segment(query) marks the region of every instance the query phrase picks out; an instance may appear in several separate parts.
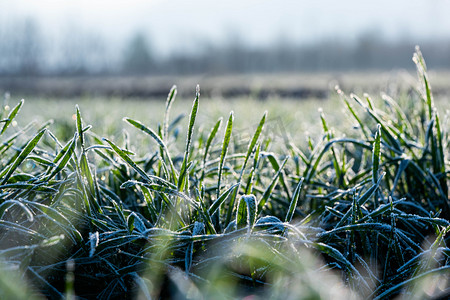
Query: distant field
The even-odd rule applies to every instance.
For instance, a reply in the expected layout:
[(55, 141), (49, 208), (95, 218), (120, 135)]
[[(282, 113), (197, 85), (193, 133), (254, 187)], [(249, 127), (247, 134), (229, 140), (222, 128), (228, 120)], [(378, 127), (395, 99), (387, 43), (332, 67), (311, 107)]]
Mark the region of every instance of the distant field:
[[(206, 74), (194, 76), (157, 76), (121, 77), (117, 76), (65, 77), (31, 77), (27, 78), (17, 77), (0, 77), (0, 92), (9, 92), (14, 95), (38, 97), (68, 98), (77, 97), (100, 97), (135, 98), (146, 99), (150, 98), (163, 99), (173, 84), (177, 84), (179, 96), (184, 97), (192, 97), (196, 84), (200, 84), (203, 96), (217, 98), (233, 99), (239, 97), (251, 97), (257, 99), (269, 99), (273, 97), (296, 99), (302, 99), (315, 98), (326, 99), (333, 93), (335, 85), (339, 85), (343, 90), (360, 93), (385, 91), (392, 95), (409, 88), (415, 81), (415, 73), (402, 70), (395, 70), (388, 72), (354, 73), (350, 72), (344, 73), (337, 72), (294, 74), (259, 74), (237, 75), (220, 75)], [(450, 71), (440, 71), (438, 72), (429, 72), (435, 96), (450, 94)]]
[[(341, 99), (331, 85), (339, 83), (350, 87), (349, 80), (353, 80), (358, 87), (354, 89), (342, 89), (349, 94), (355, 91), (361, 98), (365, 92), (372, 91), (370, 95), (376, 102), (382, 102), (380, 95), (386, 93), (399, 100), (403, 99), (403, 105), (414, 105), (407, 99), (407, 85), (411, 88), (417, 86), (416, 79), (405, 73), (398, 74), (366, 75), (359, 77), (355, 74), (341, 75), (337, 81), (330, 80), (332, 74), (305, 76), (285, 76), (285, 80), (271, 76), (232, 78), (233, 77), (221, 78), (221, 88), (229, 92), (233, 84), (251, 87), (256, 90), (258, 85), (270, 89), (287, 90), (297, 84), (318, 90), (323, 86), (329, 86), (329, 90), (320, 97), (311, 96), (304, 98), (290, 97), (274, 94), (261, 98), (257, 93), (226, 97), (207, 88), (215, 83), (214, 78), (208, 79), (201, 87), (200, 110), (197, 118), (201, 128), (209, 128), (221, 117), (225, 118), (232, 110), (236, 115), (235, 127), (239, 130), (244, 131), (256, 125), (264, 111), (269, 111), (265, 129), (282, 141), (287, 137), (292, 138), (294, 142), (304, 144), (309, 136), (316, 137), (322, 132), (319, 110), (323, 110), (329, 123), (338, 129), (351, 128), (354, 122), (345, 108)], [(25, 104), (22, 109), (19, 125), (23, 126), (32, 121), (41, 124), (51, 119), (56, 123), (52, 126), (56, 133), (70, 139), (75, 128), (75, 106), (79, 105), (86, 122), (93, 125), (93, 131), (99, 135), (120, 136), (123, 129), (131, 129), (121, 120), (125, 117), (130, 117), (141, 121), (153, 128), (157, 128), (164, 113), (168, 87), (164, 94), (150, 98), (84, 95), (78, 96), (48, 97), (25, 95)], [(196, 82), (202, 78), (179, 78), (182, 87), (178, 86), (179, 96), (172, 108), (172, 116), (183, 116), (185, 123), (192, 104)], [(435, 93), (435, 85), (433, 81), (433, 91), (437, 108), (444, 112), (450, 108), (449, 93)], [(14, 103), (21, 98), (12, 93), (8, 102)], [(150, 83), (147, 87), (150, 91), (157, 87)], [(440, 86), (444, 86), (442, 78), (438, 82)], [(351, 130), (346, 129), (344, 133), (351, 134)], [(184, 143), (183, 137), (179, 142)], [(206, 86), (206, 92), (202, 89)]]

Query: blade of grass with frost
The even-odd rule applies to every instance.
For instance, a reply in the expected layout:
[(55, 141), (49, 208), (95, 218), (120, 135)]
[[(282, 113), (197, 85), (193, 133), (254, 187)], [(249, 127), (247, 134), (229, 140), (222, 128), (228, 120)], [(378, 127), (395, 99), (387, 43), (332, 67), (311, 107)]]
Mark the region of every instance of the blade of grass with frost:
[(196, 95), (193, 104), (190, 116), (190, 118), (187, 135), (186, 145), (184, 157), (181, 168), (178, 180), (178, 190), (180, 191), (184, 190), (185, 178), (187, 175), (187, 167), (189, 156), (190, 147), (192, 142), (192, 137), (194, 128), (195, 120), (197, 115), (199, 102), (200, 93), (200, 89), (199, 85), (197, 85), (196, 90)]
[(28, 190), (43, 193), (49, 193), (53, 194), (59, 192), (56, 189), (36, 184), (37, 183), (12, 183), (8, 184), (0, 185), (0, 190), (3, 189), (9, 189)]
[(304, 178), (301, 178), (295, 189), (295, 190), (291, 199), (291, 201), (288, 212), (285, 218), (285, 222), (289, 223), (290, 222), (291, 222), (294, 215), (295, 209), (297, 206), (298, 201), (300, 196)]
[[(439, 114), (436, 112), (435, 116), (436, 122), (436, 137), (438, 145), (437, 146), (439, 152), (438, 154), (440, 166), (439, 164), (439, 172), (443, 174), (445, 173), (445, 161), (443, 137), (440, 124)], [(448, 191), (447, 182), (445, 178), (445, 176), (443, 176), (440, 181), (441, 186), (443, 191), (444, 191), (446, 197), (448, 198)], [(435, 172), (437, 171), (436, 169)]]
[(354, 146), (359, 146), (365, 149), (372, 151), (372, 146), (367, 144), (362, 141), (354, 139), (348, 138), (340, 138), (334, 139), (326, 143), (322, 148), (320, 143), (315, 147), (310, 159), (311, 163), (306, 167), (302, 177), (305, 177), (305, 182), (308, 184), (316, 172), (321, 160), (333, 144), (340, 143), (346, 144), (347, 143), (356, 145)]
[(3, 126), (2, 131), (1, 129), (0, 135), (2, 135), (6, 130), (12, 122), (20, 110), (24, 103), (24, 102), (23, 98), (11, 111), (4, 123)]
[(448, 274), (450, 271), (450, 265), (446, 265), (438, 268), (433, 269), (411, 278), (407, 279), (392, 287), (386, 290), (382, 293), (378, 294), (382, 289), (386, 287), (385, 285), (381, 285), (375, 290), (371, 296), (378, 295), (372, 299), (376, 300), (387, 299), (392, 298), (398, 294), (398, 291), (405, 287), (406, 285), (414, 283), (428, 276), (442, 274)]
[(150, 192), (146, 187), (141, 185), (140, 187), (144, 195), (144, 199), (146, 202), (148, 211), (149, 211), (151, 218), (152, 223), (156, 223), (157, 219), (157, 214), (158, 216), (157, 210), (154, 204), (153, 198)]
[[(219, 163), (218, 176), (218, 180), (216, 196), (218, 199), (220, 195), (221, 183), (223, 169), (227, 152), (231, 137), (233, 124), (234, 116), (233, 110), (232, 112), (231, 110), (227, 124), (225, 133), (222, 145), (222, 149), (220, 158)], [(228, 211), (227, 222), (228, 224), (231, 219), (231, 216), (233, 208), (230, 207)]]
[(209, 214), (212, 215), (217, 211), (224, 201), (225, 201), (232, 191), (238, 188), (239, 184), (235, 184), (232, 186), (220, 195), (220, 197), (214, 201), (208, 210)]
[[(99, 198), (96, 197), (96, 190), (94, 184), (94, 179), (88, 163), (86, 155), (84, 150), (82, 150), (82, 153), (80, 159), (79, 165), (79, 169), (81, 177), (85, 179), (87, 182), (87, 186), (85, 189), (86, 194), (88, 199), (87, 199), (93, 206), (96, 212), (100, 213), (104, 213), (98, 201)], [(84, 181), (82, 181), (81, 184), (85, 185)]]
[(258, 204), (258, 208), (257, 212), (258, 216), (261, 212), (264, 206), (270, 197), (272, 193), (274, 188), (276, 185), (278, 181), (278, 179), (286, 164), (290, 157), (288, 155), (283, 161), (280, 168), (279, 169), (273, 177), (270, 184), (264, 192), (261, 199)]
[(236, 222), (237, 230), (247, 226), (249, 231), (250, 232), (255, 222), (256, 218), (256, 197), (253, 195), (242, 195), (239, 200), (236, 215)]
[(77, 179), (78, 184), (77, 186), (81, 193), (85, 206), (86, 212), (88, 217), (93, 217), (92, 211), (91, 208), (91, 203), (89, 195), (89, 193), (86, 189), (86, 185), (84, 183), (81, 172), (80, 167), (78, 163), (79, 162), (75, 160), (76, 172), (75, 172)]
[[(331, 151), (333, 159), (333, 165), (335, 170), (336, 176), (338, 179), (342, 178), (342, 172), (340, 168), (340, 164), (337, 157), (335, 148), (331, 145)], [(329, 128), (325, 119), (325, 116), (322, 109), (320, 109), (320, 118), (321, 120), (324, 133), (325, 134), (328, 141), (332, 140), (334, 137), (330, 129)]]
[[(23, 129), (15, 133), (11, 136), (5, 141), (0, 143), (0, 157), (2, 157), (7, 150), (12, 149), (15, 140), (23, 134), (24, 134), (30, 130), (35, 124), (32, 122), (28, 123)], [(11, 163), (15, 158), (14, 156), (9, 158), (11, 159), (10, 160), (7, 164)], [(41, 131), (40, 129), (38, 132)]]
[(200, 207), (197, 211), (200, 215), (203, 220), (204, 220), (205, 228), (207, 234), (217, 234), (212, 221), (211, 215), (209, 211), (206, 207), (204, 202), (203, 201), (204, 195), (200, 196), (200, 194), (198, 190), (198, 188), (196, 188), (196, 199), (200, 206)]
[[(272, 153), (264, 153), (263, 156), (266, 156), (271, 164), (275, 172), (278, 172), (280, 168), (280, 166), (274, 154)], [(279, 178), (284, 189), (286, 193), (288, 199), (289, 199), (293, 198), (291, 196), (290, 189), (288, 185), (288, 182), (286, 181), (284, 172), (283, 170), (280, 174)]]
[(29, 155), (27, 158), (27, 160), (31, 160), (38, 164), (42, 165), (42, 166), (51, 168), (56, 166), (53, 162), (45, 158), (39, 156)]
[(124, 120), (138, 129), (151, 136), (159, 145), (163, 150), (169, 162), (169, 165), (171, 169), (172, 174), (172, 178), (175, 182), (177, 179), (176, 172), (170, 155), (167, 147), (162, 139), (151, 129), (146, 126), (140, 122), (129, 118), (124, 118)]
[(208, 137), (206, 144), (204, 148), (204, 154), (202, 168), (202, 172), (201, 181), (203, 181), (205, 173), (205, 170), (206, 160), (208, 156), (211, 145), (213, 140), (221, 126), (223, 120), (221, 117), (216, 123), (212, 129)]
[[(81, 234), (70, 220), (61, 212), (51, 206), (48, 206), (37, 202), (25, 201), (26, 204), (32, 207), (41, 218), (46, 218), (53, 223), (54, 223), (61, 228), (66, 232), (68, 237), (72, 240), (73, 244), (81, 243), (83, 239)], [(37, 212), (41, 213), (39, 214)]]
[(264, 126), (267, 114), (267, 111), (265, 111), (253, 136), (248, 146), (246, 155), (242, 166), (241, 169), (238, 180), (238, 186), (234, 191), (230, 199), (230, 209), (234, 208), (234, 203), (237, 195), (239, 191), (243, 175), (247, 164), (252, 152), (253, 152), (257, 143)]
[(369, 138), (368, 130), (367, 129), (365, 124), (361, 120), (358, 116), (351, 104), (349, 102), (346, 95), (340, 90), (339, 89), (338, 93), (341, 97), (351, 114), (355, 119), (357, 122), (366, 140), (370, 139)]
[(341, 263), (343, 267), (345, 267), (347, 273), (351, 276), (352, 273), (360, 278), (365, 284), (368, 289), (370, 287), (369, 286), (365, 280), (363, 278), (357, 269), (353, 266), (351, 262), (347, 260), (341, 252), (335, 248), (326, 244), (322, 243), (316, 243), (314, 242), (310, 244), (315, 248), (321, 252), (326, 254), (333, 258), (337, 261)]
[(433, 115), (434, 106), (433, 99), (431, 91), (431, 88), (428, 81), (427, 70), (426, 64), (422, 54), (419, 48), (420, 47), (416, 47), (416, 51), (413, 57), (413, 61), (415, 62), (418, 74), (422, 84), (423, 84), (425, 91), (425, 100), (427, 105), (428, 111), (428, 116), (429, 120), (431, 120)]
[(84, 150), (84, 136), (81, 117), (80, 111), (78, 105), (76, 105), (76, 120), (78, 136), (80, 141), (80, 145), (83, 150)]
[(197, 209), (199, 208), (199, 204), (194, 200), (189, 197), (183, 193), (171, 188), (164, 186), (156, 184), (146, 183), (138, 181), (133, 180), (129, 180), (123, 183), (122, 183), (120, 187), (123, 188), (127, 188), (131, 187), (135, 185), (142, 185), (149, 189), (149, 190), (157, 192), (166, 194), (167, 195), (176, 196), (182, 199), (191, 204)]
[(42, 137), (43, 135), (46, 131), (46, 129), (43, 129), (34, 136), (27, 144), (22, 150), (13, 163), (3, 171), (0, 175), (0, 177), (3, 177), (1, 184), (5, 184), (12, 174), (33, 150)]
[[(382, 179), (384, 177), (384, 173), (382, 173), (380, 177), (378, 179), (377, 183), (372, 185), (357, 201), (357, 204), (360, 206), (364, 205), (370, 198), (375, 192), (378, 189)], [(334, 228), (336, 229), (343, 225), (345, 223), (352, 213), (352, 207), (350, 207), (341, 219), (336, 225)]]
[(409, 135), (413, 135), (414, 133), (413, 127), (412, 127), (411, 123), (406, 114), (397, 102), (391, 97), (385, 94), (382, 94), (382, 98), (388, 105), (394, 109), (397, 116), (398, 122), (399, 125), (403, 125), (406, 130), (405, 134)]
[(52, 285), (40, 275), (35, 271), (33, 267), (29, 266), (27, 269), (31, 274), (32, 275), (39, 281), (41, 286), (45, 288), (51, 296), (51, 298), (63, 299), (65, 298), (63, 294), (56, 288)]
[(376, 122), (380, 125), (382, 129), (381, 134), (386, 137), (385, 141), (390, 143), (388, 144), (393, 147), (399, 153), (403, 153), (399, 141), (395, 138), (394, 138), (393, 134), (399, 138), (399, 139), (403, 140), (400, 133), (396, 128), (387, 124), (381, 118), (375, 111), (363, 103), (362, 102), (356, 95), (352, 94), (351, 97), (366, 110), (366, 111), (374, 120)]
[[(194, 241), (193, 241), (188, 244), (185, 255), (185, 270), (187, 277), (188, 275), (192, 265), (193, 249)], [(193, 236), (200, 235), (204, 230), (205, 229), (205, 225), (201, 222), (195, 221), (193, 228), (192, 235)]]
[(244, 194), (251, 194), (253, 189), (253, 184), (255, 173), (258, 167), (260, 155), (261, 144), (257, 144), (255, 151), (253, 163), (253, 165), (250, 171), (250, 173), (247, 182)]
[[(380, 163), (381, 151), (381, 127), (379, 123), (377, 126), (377, 131), (376, 129), (375, 135), (372, 154), (372, 184), (374, 184), (375, 185), (378, 181), (378, 176)], [(376, 191), (375, 194), (374, 199), (375, 207), (379, 207), (378, 198), (378, 194)]]
[(72, 157), (73, 154), (75, 150), (76, 142), (76, 135), (78, 134), (75, 134), (71, 141), (67, 143), (65, 147), (59, 152), (57, 156), (54, 160), (53, 162), (54, 164), (58, 163), (55, 169), (48, 176), (44, 177), (43, 181), (48, 181), (60, 172), (67, 164)]
[(146, 174), (146, 172), (141, 169), (126, 153), (119, 148), (113, 143), (104, 137), (103, 140), (107, 142), (116, 153), (126, 162), (138, 173), (140, 174), (142, 178), (146, 180), (148, 182), (152, 182), (151, 178)]
[(7, 200), (0, 205), (0, 219), (2, 219), (4, 215), (5, 212), (9, 210), (12, 206), (16, 206), (21, 208), (24, 212), (29, 222), (33, 222), (34, 218), (32, 211), (23, 203), (20, 201), (12, 199), (13, 200)]
[(169, 122), (169, 118), (171, 106), (176, 97), (177, 93), (177, 89), (176, 85), (173, 85), (168, 95), (166, 103), (166, 107), (165, 111), (163, 127), (163, 140), (167, 142), (168, 136)]

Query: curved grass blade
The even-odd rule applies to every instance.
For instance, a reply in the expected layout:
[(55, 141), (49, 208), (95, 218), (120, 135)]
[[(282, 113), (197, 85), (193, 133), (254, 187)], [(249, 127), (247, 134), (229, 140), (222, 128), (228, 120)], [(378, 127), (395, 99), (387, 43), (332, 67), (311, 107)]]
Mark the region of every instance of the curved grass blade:
[(7, 118), (4, 121), (3, 127), (0, 133), (1, 136), (6, 130), (12, 122), (20, 110), (24, 103), (24, 102), (23, 98), (11, 111)]
[(9, 178), (13, 173), (26, 158), (33, 150), (42, 137), (43, 135), (46, 131), (46, 129), (44, 129), (39, 132), (29, 141), (12, 164), (7, 170), (8, 170), (6, 174), (1, 174), (0, 177), (3, 177), (1, 184), (5, 184)]
[(242, 195), (238, 202), (238, 207), (236, 215), (236, 224), (238, 230), (248, 225), (249, 232), (252, 229), (256, 219), (256, 197), (253, 195)]
[(202, 180), (204, 179), (205, 171), (206, 160), (208, 156), (211, 145), (213, 140), (221, 126), (223, 120), (221, 117), (216, 123), (212, 129), (209, 135), (206, 143), (204, 149), (203, 165), (202, 172)]
[(215, 200), (208, 210), (208, 211), (210, 215), (213, 215), (221, 205), (227, 198), (230, 193), (238, 187), (238, 184), (235, 184), (232, 186), (224, 192), (222, 194), (217, 200)]
[(140, 122), (129, 118), (124, 118), (124, 120), (145, 133), (152, 137), (159, 145), (163, 150), (169, 162), (169, 165), (171, 169), (173, 179), (176, 180), (176, 174), (174, 166), (170, 155), (167, 147), (162, 139), (151, 129), (146, 126)]
[[(357, 205), (361, 206), (365, 204), (375, 192), (378, 189), (382, 179), (384, 177), (384, 173), (382, 173), (382, 174), (379, 178), (377, 183), (372, 185), (357, 201)], [(341, 225), (345, 223), (352, 213), (352, 208), (350, 208), (336, 225), (335, 229), (339, 228)]]
[(147, 173), (138, 166), (129, 156), (112, 142), (105, 138), (102, 139), (107, 142), (116, 153), (126, 162), (139, 174), (140, 174), (142, 178), (148, 182), (152, 182), (151, 178), (147, 175)]
[(57, 164), (56, 168), (52, 171), (53, 172), (43, 179), (43, 181), (48, 181), (61, 171), (66, 165), (71, 158), (75, 150), (76, 142), (76, 133), (75, 135), (71, 141), (67, 143), (65, 147), (60, 151), (56, 158), (55, 158), (53, 163), (55, 164), (59, 161), (58, 166)]
[[(439, 268), (433, 269), (429, 271), (422, 273), (421, 274), (409, 279), (405, 280), (394, 286), (388, 289), (382, 293), (372, 299), (376, 300), (387, 299), (388, 299), (392, 297), (397, 294), (397, 292), (401, 289), (406, 285), (413, 283), (426, 277), (431, 275), (444, 274), (448, 274), (450, 271), (450, 265), (446, 265)], [(375, 294), (378, 290), (375, 290), (374, 293)]]
[(277, 172), (273, 177), (270, 184), (264, 192), (261, 199), (258, 204), (258, 210), (257, 214), (259, 214), (270, 197), (272, 193), (274, 188), (276, 185), (278, 181), (278, 179), (286, 164), (290, 157), (289, 156), (285, 158)]
[(253, 152), (258, 141), (264, 126), (267, 114), (267, 111), (265, 111), (253, 136), (248, 146), (246, 155), (244, 159), (243, 165), (242, 165), (238, 181), (238, 187), (233, 193), (230, 199), (230, 209), (233, 209), (235, 200), (239, 190), (244, 172), (244, 171), (249, 160), (252, 152)]
[(285, 218), (285, 222), (291, 222), (292, 219), (295, 211), (295, 209), (297, 206), (298, 200), (300, 196), (302, 186), (304, 179), (302, 177), (297, 185), (293, 195), (291, 201), (288, 212)]

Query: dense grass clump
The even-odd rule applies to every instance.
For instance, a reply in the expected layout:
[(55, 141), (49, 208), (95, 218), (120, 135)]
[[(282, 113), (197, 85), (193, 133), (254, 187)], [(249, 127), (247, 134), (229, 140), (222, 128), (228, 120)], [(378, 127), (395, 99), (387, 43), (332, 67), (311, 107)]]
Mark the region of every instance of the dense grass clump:
[(132, 142), (126, 134), (120, 143), (113, 138), (100, 138), (86, 125), (77, 106), (76, 113), (76, 130), (68, 141), (60, 141), (52, 132), (51, 121), (37, 129), (31, 124), (18, 131), (11, 127), (23, 104), (2, 112), (0, 138), (0, 256), (3, 264), (0, 279), (1, 298), (63, 297), (141, 299), (227, 299), (251, 296), (255, 299), (328, 299), (391, 298), (400, 294), (407, 298), (449, 297), (450, 252), (448, 232), (450, 228), (449, 185), (450, 177), (448, 115), (443, 120), (435, 107), (422, 55), (418, 49), (413, 57), (418, 71), (420, 87), (409, 92), (406, 98), (397, 101), (386, 95), (376, 102), (368, 96), (347, 95), (337, 89), (350, 118), (354, 119), (356, 129), (341, 137), (329, 126), (324, 114), (319, 115), (324, 134), (315, 142), (311, 139), (307, 145), (297, 145), (287, 138), (282, 145), (265, 132), (266, 113), (251, 133), (234, 134), (234, 114), (216, 121), (210, 130), (197, 130), (196, 120), (201, 104), (199, 87), (185, 129), (187, 139), (181, 152), (178, 146), (180, 117), (171, 121), (170, 110), (176, 95), (176, 87), (170, 91), (161, 125), (154, 130), (139, 120), (124, 118), (130, 129), (151, 141), (151, 146), (133, 153)]

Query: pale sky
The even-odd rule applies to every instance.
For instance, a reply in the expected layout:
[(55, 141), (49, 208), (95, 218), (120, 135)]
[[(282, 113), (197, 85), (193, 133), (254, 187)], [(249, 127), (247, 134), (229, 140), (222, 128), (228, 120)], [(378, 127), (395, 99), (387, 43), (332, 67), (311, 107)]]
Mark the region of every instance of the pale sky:
[(281, 0), (230, 0), (224, 1), (202, 0), (108, 0), (0, 0), (0, 26), (5, 26), (21, 18), (31, 17), (39, 21), (42, 31), (48, 36), (58, 36), (66, 28), (75, 27), (102, 35), (109, 41), (124, 43), (136, 29), (145, 32), (151, 39), (153, 47), (161, 52), (195, 50), (196, 43), (206, 40), (216, 43), (223, 42), (226, 38), (237, 34), (242, 40), (251, 45), (263, 45), (275, 42), (281, 37), (294, 43), (308, 42), (331, 36), (352, 40), (359, 34), (372, 30), (379, 30), (389, 38), (393, 39), (407, 37), (418, 43), (424, 39), (438, 37), (450, 37), (450, 0), (380, 0), (376, 1), (344, 0), (340, 1), (332, 0), (299, 1)]

